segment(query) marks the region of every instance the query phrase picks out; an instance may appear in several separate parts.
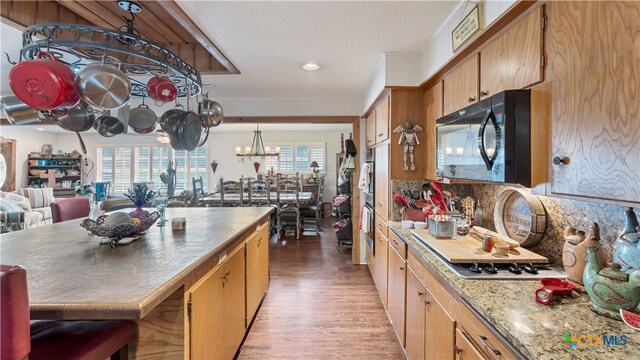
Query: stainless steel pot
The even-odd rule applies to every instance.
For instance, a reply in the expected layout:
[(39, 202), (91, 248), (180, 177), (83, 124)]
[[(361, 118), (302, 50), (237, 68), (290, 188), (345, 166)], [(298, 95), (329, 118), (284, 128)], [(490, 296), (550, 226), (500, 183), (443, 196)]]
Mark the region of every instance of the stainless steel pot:
[(74, 84), (76, 90), (82, 97), (86, 101), (91, 105), (103, 109), (116, 109), (126, 104), (131, 96), (131, 84), (127, 76), (120, 70), (113, 66), (100, 63), (93, 63), (87, 65), (78, 72), (75, 77)]
[(111, 137), (125, 133), (126, 128), (122, 122), (118, 118), (111, 116), (109, 111), (107, 111), (97, 119), (95, 127), (99, 134), (104, 137)]
[(169, 127), (171, 123), (173, 118), (184, 112), (184, 108), (181, 104), (177, 104), (175, 108), (167, 111), (162, 115), (159, 121), (159, 123), (162, 129), (166, 132)]
[(22, 125), (41, 121), (38, 114), (38, 110), (29, 106), (23, 102), (17, 97), (13, 95), (5, 95), (1, 97), (0, 101), (2, 109), (6, 116), (9, 123), (13, 125)]
[(205, 97), (202, 102), (199, 103), (199, 114), (201, 118), (203, 126), (208, 127), (213, 127), (217, 126), (222, 123), (224, 118), (222, 106), (218, 103)]
[(129, 123), (128, 125), (130, 126), (137, 132), (150, 128), (155, 127), (157, 120), (157, 116), (146, 104), (142, 104), (135, 109), (130, 110)]

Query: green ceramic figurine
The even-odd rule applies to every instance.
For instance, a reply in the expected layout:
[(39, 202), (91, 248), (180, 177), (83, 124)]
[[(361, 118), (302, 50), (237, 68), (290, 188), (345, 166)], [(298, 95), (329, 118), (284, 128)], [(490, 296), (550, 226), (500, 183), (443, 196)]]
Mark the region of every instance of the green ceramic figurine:
[(640, 302), (640, 270), (637, 270), (630, 274), (622, 272), (620, 264), (614, 263), (608, 267), (602, 268), (595, 249), (588, 248), (587, 253), (587, 264), (584, 271), (583, 278), (584, 285), (591, 300), (589, 306), (595, 312), (601, 315), (617, 320), (621, 320), (619, 312), (623, 309), (632, 311), (637, 307)]
[(640, 269), (640, 229), (637, 217), (635, 213), (631, 207), (625, 209), (625, 227), (614, 245), (613, 257), (613, 261), (621, 265), (623, 271), (630, 274), (634, 271)]

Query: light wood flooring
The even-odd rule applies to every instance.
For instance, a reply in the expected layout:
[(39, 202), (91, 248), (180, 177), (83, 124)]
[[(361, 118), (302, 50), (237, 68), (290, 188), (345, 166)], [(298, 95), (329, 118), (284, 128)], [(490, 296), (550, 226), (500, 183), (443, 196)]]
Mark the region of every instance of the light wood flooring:
[(239, 352), (238, 359), (403, 359), (404, 355), (384, 309), (367, 266), (351, 264), (351, 249), (345, 248), (341, 253), (336, 250), (336, 238), (329, 219), (325, 219), (322, 231), (318, 237), (314, 232), (307, 232), (298, 240), (293, 237), (287, 237), (285, 242), (278, 241), (273, 237), (270, 243), (270, 268), (271, 280), (267, 295), (247, 337)]

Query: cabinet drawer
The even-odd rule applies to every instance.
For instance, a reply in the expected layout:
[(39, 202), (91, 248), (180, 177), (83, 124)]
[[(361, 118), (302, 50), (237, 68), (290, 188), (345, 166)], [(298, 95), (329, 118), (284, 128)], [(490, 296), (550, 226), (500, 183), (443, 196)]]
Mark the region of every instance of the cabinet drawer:
[(517, 353), (495, 330), (491, 329), (489, 324), (481, 318), (463, 302), (461, 302), (458, 311), (458, 321), (459, 329), (479, 351), (483, 354), (485, 358), (490, 360), (507, 359), (524, 359), (524, 357)]
[(389, 236), (389, 231), (387, 222), (380, 216), (376, 213), (375, 220), (375, 226), (378, 231), (380, 231), (387, 239)]
[(392, 231), (390, 231), (389, 242), (396, 250), (401, 257), (406, 260), (407, 254), (407, 246), (405, 242)]
[(456, 343), (455, 348), (456, 360), (485, 360), (486, 358), (477, 350), (473, 344), (462, 331), (458, 328), (456, 331)]

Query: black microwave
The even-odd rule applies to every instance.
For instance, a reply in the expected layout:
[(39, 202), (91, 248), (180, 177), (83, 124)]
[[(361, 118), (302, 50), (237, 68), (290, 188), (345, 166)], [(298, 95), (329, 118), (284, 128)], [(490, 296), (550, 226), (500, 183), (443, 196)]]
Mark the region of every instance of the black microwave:
[(531, 188), (531, 90), (507, 90), (492, 96), (458, 111), (436, 120), (436, 168), (438, 176), (450, 179), (457, 179), (487, 182), (519, 184)]

